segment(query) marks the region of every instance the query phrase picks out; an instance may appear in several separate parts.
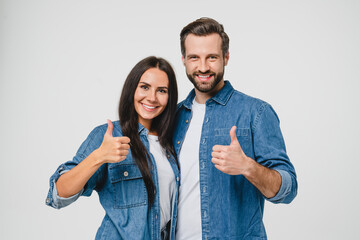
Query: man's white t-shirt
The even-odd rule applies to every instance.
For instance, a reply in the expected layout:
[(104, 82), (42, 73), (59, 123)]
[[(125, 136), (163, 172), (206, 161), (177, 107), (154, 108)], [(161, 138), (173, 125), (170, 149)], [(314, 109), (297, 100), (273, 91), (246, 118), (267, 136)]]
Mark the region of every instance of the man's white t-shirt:
[(181, 178), (181, 182), (179, 194), (178, 209), (178, 217), (176, 231), (176, 240), (195, 240), (202, 239), (201, 214), (200, 192), (199, 177), (199, 148), (203, 122), (206, 108), (205, 104), (198, 104), (194, 98), (192, 109), (192, 117), (183, 143), (180, 151), (179, 158)]
[(158, 174), (159, 191), (160, 199), (160, 207), (161, 217), (160, 219), (161, 223), (160, 225), (162, 230), (164, 228), (171, 217), (173, 197), (176, 188), (175, 177), (174, 173), (170, 164), (163, 149), (159, 143), (158, 136), (152, 135), (148, 135), (148, 138), (150, 147), (150, 151), (153, 156), (155, 160)]

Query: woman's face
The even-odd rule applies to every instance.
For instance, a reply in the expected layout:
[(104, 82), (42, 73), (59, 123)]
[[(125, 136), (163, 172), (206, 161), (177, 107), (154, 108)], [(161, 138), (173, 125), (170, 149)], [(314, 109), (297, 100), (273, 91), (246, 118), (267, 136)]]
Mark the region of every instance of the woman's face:
[(155, 117), (159, 116), (164, 110), (168, 102), (168, 89), (169, 81), (166, 73), (158, 68), (151, 68), (146, 71), (142, 75), (139, 82), (134, 95), (134, 105), (135, 109), (138, 114), (138, 120), (140, 124), (141, 124), (149, 130), (150, 130), (152, 121)]

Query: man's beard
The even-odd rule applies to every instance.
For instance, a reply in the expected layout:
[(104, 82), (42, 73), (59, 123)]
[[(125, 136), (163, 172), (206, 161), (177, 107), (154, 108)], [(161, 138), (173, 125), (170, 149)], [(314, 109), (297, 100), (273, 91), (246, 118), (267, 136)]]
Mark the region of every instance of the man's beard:
[[(188, 74), (187, 73), (188, 78), (193, 84), (195, 88), (199, 91), (204, 93), (211, 92), (223, 78), (224, 74), (224, 72), (220, 72), (217, 74), (209, 71), (205, 73), (193, 73), (192, 75)], [(204, 75), (209, 74), (213, 76), (214, 78), (213, 80), (208, 82), (204, 82), (196, 81), (196, 75), (200, 75), (198, 74), (202, 74)]]

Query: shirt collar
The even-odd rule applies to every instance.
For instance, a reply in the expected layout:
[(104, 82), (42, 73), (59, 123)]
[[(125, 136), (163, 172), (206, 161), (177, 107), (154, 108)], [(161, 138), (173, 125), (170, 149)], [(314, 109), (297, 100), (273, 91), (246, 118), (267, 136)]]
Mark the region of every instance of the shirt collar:
[[(210, 100), (212, 100), (222, 105), (226, 105), (232, 94), (234, 90), (234, 89), (230, 83), (230, 82), (226, 80), (222, 89), (214, 96), (206, 101), (206, 103), (210, 102)], [(187, 108), (190, 109), (191, 109), (192, 104), (193, 100), (195, 97), (195, 91), (193, 88), (189, 94), (188, 94), (187, 98), (183, 101), (182, 105)]]
[(146, 135), (147, 136), (149, 132), (148, 129), (145, 128), (142, 124), (138, 123), (138, 131), (139, 135)]

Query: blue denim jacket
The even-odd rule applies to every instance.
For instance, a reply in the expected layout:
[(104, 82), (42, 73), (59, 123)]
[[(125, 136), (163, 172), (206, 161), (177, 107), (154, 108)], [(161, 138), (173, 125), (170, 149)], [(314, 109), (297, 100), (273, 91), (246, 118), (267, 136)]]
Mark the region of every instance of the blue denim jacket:
[[(131, 150), (126, 158), (123, 162), (108, 164), (103, 164), (89, 180), (80, 194), (66, 199), (61, 198), (55, 195), (57, 193), (55, 183), (60, 176), (74, 167), (101, 145), (105, 133), (107, 129), (107, 123), (95, 128), (81, 146), (73, 159), (59, 166), (55, 173), (50, 177), (50, 189), (46, 200), (46, 204), (58, 209), (64, 207), (77, 199), (78, 195), (90, 196), (93, 190), (98, 191), (100, 202), (104, 209), (106, 214), (97, 232), (96, 239), (112, 239), (116, 240), (123, 239), (155, 240), (160, 239), (160, 208), (158, 178), (155, 161), (151, 153), (149, 153), (152, 164), (152, 175), (156, 190), (154, 202), (151, 208), (148, 204), (147, 191), (140, 171), (131, 155)], [(179, 183), (179, 172), (174, 158), (171, 154), (167, 154), (169, 161), (174, 172), (176, 183), (175, 196), (173, 196), (172, 209), (172, 218), (170, 230), (170, 239), (174, 239), (175, 228), (177, 212), (177, 203)], [(148, 130), (139, 124), (139, 131), (140, 137), (146, 148), (149, 152), (149, 143), (147, 138)], [(122, 136), (119, 122), (114, 122), (113, 135), (115, 137)]]
[[(268, 200), (274, 203), (290, 203), (297, 194), (297, 183), (295, 170), (287, 155), (283, 138), (280, 130), (278, 117), (270, 105), (263, 101), (253, 98), (235, 90), (227, 80), (225, 86), (213, 97), (206, 101), (206, 111), (202, 128), (199, 153), (202, 234), (204, 239), (267, 239), (263, 221), (264, 197), (259, 190), (252, 185), (243, 175), (234, 176), (223, 173), (214, 167), (211, 158), (212, 149), (214, 145), (229, 145), (231, 140), (229, 134), (231, 127), (235, 125), (238, 140), (245, 154), (264, 166), (279, 172), (282, 178), (281, 188), (275, 197)], [(174, 144), (176, 153), (179, 154), (192, 114), (191, 110), (196, 91), (192, 90), (186, 99), (178, 105)]]

